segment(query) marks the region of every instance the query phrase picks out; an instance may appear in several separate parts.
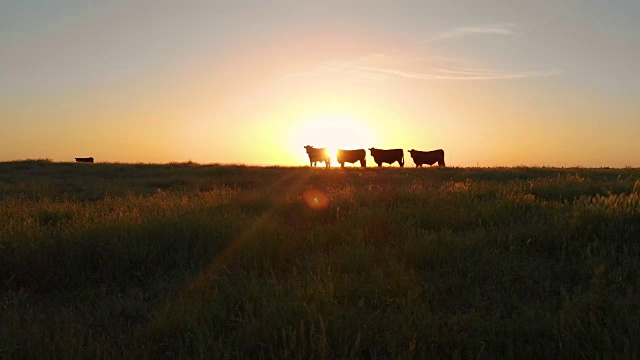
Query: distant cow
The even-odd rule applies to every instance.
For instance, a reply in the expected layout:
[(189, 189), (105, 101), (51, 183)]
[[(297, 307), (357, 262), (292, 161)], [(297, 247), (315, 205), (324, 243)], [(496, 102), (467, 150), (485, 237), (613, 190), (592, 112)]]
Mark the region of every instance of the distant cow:
[(309, 157), (310, 162), (310, 166), (317, 166), (317, 162), (324, 162), (326, 168), (330, 168), (330, 157), (327, 150), (324, 148), (315, 148), (309, 145), (304, 147)]
[(343, 168), (345, 163), (351, 163), (360, 162), (361, 167), (366, 167), (366, 153), (364, 149), (351, 150), (347, 150), (337, 149), (337, 160)]
[(92, 163), (94, 162), (94, 158), (92, 157), (83, 157), (85, 158), (80, 157), (82, 158), (75, 158), (76, 162)]
[(385, 150), (373, 148), (370, 148), (371, 155), (374, 159), (374, 160), (380, 168), (383, 163), (387, 163), (391, 164), (397, 161), (401, 168), (404, 166), (404, 151), (401, 149), (395, 149)]
[(437, 162), (439, 166), (445, 166), (444, 151), (441, 149), (430, 151), (420, 151), (411, 149), (409, 152), (413, 160), (417, 167), (422, 167), (423, 164), (433, 165)]

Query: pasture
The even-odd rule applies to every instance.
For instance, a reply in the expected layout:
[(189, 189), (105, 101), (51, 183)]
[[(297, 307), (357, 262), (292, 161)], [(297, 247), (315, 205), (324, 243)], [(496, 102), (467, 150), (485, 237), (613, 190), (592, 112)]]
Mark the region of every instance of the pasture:
[(350, 168), (340, 169), (228, 166), (186, 164), (86, 164), (21, 161), (0, 164), (0, 358), (419, 358), (640, 358), (640, 169), (464, 168)]

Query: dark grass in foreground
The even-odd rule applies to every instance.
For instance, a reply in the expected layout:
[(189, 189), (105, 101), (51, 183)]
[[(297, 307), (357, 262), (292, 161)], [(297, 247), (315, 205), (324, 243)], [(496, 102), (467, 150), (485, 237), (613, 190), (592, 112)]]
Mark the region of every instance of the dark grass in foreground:
[[(503, 169), (362, 169), (256, 168), (240, 166), (149, 165), (103, 164), (90, 165), (29, 161), (0, 164), (0, 358), (156, 358), (254, 358), (399, 358), (640, 358), (640, 188), (640, 170), (519, 168)], [(304, 192), (313, 189), (324, 193), (329, 199), (327, 208), (314, 211), (303, 200)]]

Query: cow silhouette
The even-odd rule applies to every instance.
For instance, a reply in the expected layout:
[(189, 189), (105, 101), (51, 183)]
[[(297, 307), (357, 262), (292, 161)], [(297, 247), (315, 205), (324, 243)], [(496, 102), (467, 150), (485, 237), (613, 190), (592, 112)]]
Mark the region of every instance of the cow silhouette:
[(304, 148), (305, 148), (308, 155), (311, 167), (317, 167), (317, 162), (324, 162), (326, 168), (330, 168), (330, 157), (327, 150), (324, 148), (315, 148), (307, 144)]
[(364, 149), (351, 150), (347, 150), (337, 149), (337, 160), (343, 168), (345, 163), (351, 163), (360, 162), (361, 167), (366, 167), (366, 153)]
[(444, 151), (441, 149), (430, 151), (420, 151), (412, 149), (409, 152), (417, 168), (418, 167), (422, 167), (423, 164), (432, 165), (437, 162), (439, 166), (446, 167), (444, 157)]
[(371, 155), (374, 159), (378, 166), (378, 167), (382, 167), (382, 163), (387, 163), (392, 164), (397, 161), (401, 168), (404, 166), (404, 153), (403, 149), (391, 149), (387, 150), (372, 148), (370, 148)]
[(77, 162), (86, 163), (92, 163), (94, 162), (94, 158), (92, 157), (77, 157), (79, 158), (75, 158), (76, 163)]

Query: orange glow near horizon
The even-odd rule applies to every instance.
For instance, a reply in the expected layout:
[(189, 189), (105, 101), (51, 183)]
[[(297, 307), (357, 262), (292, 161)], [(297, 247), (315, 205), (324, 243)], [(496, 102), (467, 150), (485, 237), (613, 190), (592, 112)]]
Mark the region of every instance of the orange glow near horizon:
[(332, 163), (337, 164), (336, 155), (338, 149), (366, 149), (374, 144), (376, 139), (372, 132), (365, 123), (350, 116), (342, 115), (319, 115), (301, 121), (292, 133), (292, 143), (309, 142), (303, 145), (309, 145), (321, 148), (326, 148), (331, 158)]
[[(218, 42), (203, 34), (197, 47), (193, 33), (176, 29), (174, 43), (186, 46), (177, 52), (170, 46), (158, 46), (158, 54), (138, 49), (143, 40), (126, 42), (113, 38), (113, 46), (102, 47), (99, 42), (86, 42), (74, 51), (53, 52), (37, 42), (23, 48), (22, 59), (12, 52), (12, 70), (0, 74), (0, 94), (0, 161), (47, 157), (57, 161), (73, 161), (73, 157), (93, 156), (97, 162), (183, 162), (260, 165), (309, 166), (305, 145), (327, 148), (335, 165), (337, 149), (395, 148), (424, 150), (444, 149), (448, 166), (638, 166), (638, 108), (634, 80), (616, 92), (608, 76), (600, 86), (586, 86), (595, 72), (590, 71), (581, 82), (562, 73), (562, 66), (542, 61), (536, 64), (520, 63), (508, 46), (528, 48), (526, 26), (503, 24), (481, 28), (456, 22), (410, 34), (368, 23), (295, 21), (286, 26), (277, 21), (267, 21), (275, 27), (248, 28), (238, 10), (237, 31), (213, 33), (222, 36)], [(48, 43), (66, 46), (76, 43), (61, 31), (56, 39), (44, 39)], [(26, 63), (50, 55), (60, 56), (46, 66)], [(283, 8), (270, 16), (278, 17), (288, 12)], [(142, 32), (138, 36), (151, 36), (158, 31)], [(466, 47), (477, 40), (486, 45)], [(84, 34), (78, 31), (76, 40), (85, 40)], [(158, 20), (157, 30), (166, 22)], [(173, 8), (165, 14), (173, 18)]]

